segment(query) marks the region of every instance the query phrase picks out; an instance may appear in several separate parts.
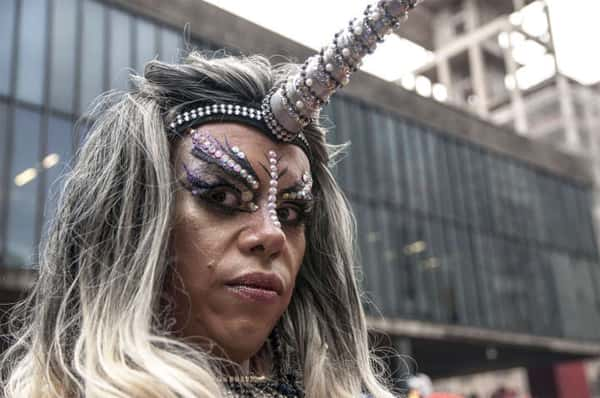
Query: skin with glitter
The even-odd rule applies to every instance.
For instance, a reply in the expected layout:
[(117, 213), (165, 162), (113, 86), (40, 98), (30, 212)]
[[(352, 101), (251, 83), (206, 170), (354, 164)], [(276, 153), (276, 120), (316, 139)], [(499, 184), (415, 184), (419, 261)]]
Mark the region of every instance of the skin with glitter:
[[(276, 322), (288, 306), (306, 246), (305, 235), (307, 213), (311, 207), (311, 199), (284, 199), (283, 195), (298, 189), (310, 167), (308, 159), (302, 150), (294, 145), (274, 142), (252, 127), (233, 123), (207, 124), (182, 140), (176, 149), (174, 163), (181, 189), (176, 193), (175, 224), (172, 236), (173, 253), (177, 255), (174, 261), (174, 271), (168, 280), (167, 289), (174, 299), (175, 333), (203, 345), (212, 340), (219, 348), (211, 347), (214, 353), (246, 366), (250, 358), (259, 351)], [(216, 155), (218, 148), (229, 154), (234, 146), (243, 152), (246, 163), (240, 162), (248, 174), (254, 176), (258, 185), (250, 183), (231, 163), (221, 161)], [(232, 284), (251, 284), (243, 277), (250, 274), (268, 280), (272, 287), (270, 292)], [(249, 187), (252, 192), (252, 202), (258, 206), (254, 211), (250, 210), (242, 196)], [(212, 143), (214, 151), (208, 147), (198, 148), (207, 140)], [(278, 226), (273, 219), (273, 214), (277, 217)]]

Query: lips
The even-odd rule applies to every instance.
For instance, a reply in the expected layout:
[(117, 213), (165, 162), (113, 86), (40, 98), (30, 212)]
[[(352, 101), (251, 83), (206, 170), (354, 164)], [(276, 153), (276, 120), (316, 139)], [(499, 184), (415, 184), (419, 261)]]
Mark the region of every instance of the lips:
[(242, 275), (226, 282), (226, 286), (233, 287), (260, 290), (271, 292), (275, 292), (279, 296), (283, 293), (283, 285), (279, 277), (272, 273), (264, 273), (256, 272)]

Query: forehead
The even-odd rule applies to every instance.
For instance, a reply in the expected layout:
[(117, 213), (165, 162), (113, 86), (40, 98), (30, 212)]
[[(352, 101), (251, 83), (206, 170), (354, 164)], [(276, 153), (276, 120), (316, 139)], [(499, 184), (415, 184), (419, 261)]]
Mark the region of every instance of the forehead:
[[(260, 162), (265, 162), (267, 154), (270, 150), (274, 150), (280, 158), (280, 162), (281, 166), (286, 167), (294, 174), (298, 174), (310, 170), (309, 160), (303, 150), (296, 145), (274, 141), (258, 130), (252, 127), (234, 123), (210, 123), (198, 127), (197, 130), (211, 135), (223, 144), (228, 143), (230, 147), (237, 146), (246, 153), (248, 159), (251, 163)], [(179, 153), (186, 159), (192, 147), (191, 135), (188, 134), (179, 148), (187, 153)]]

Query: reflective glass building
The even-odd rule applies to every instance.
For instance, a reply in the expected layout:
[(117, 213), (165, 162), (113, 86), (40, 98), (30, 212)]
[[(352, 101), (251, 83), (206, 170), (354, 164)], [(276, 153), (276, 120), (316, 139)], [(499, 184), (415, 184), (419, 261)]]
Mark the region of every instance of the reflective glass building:
[[(331, 126), (330, 143), (351, 143), (347, 156), (334, 169), (356, 213), (367, 305), (374, 334), (384, 332), (393, 336), (390, 342), (415, 356), (423, 370), (433, 375), (445, 375), (583, 357), (600, 353), (600, 267), (591, 214), (591, 179), (584, 161), (530, 141), (365, 74), (359, 74), (345, 92), (334, 99), (326, 110)], [(183, 23), (191, 22), (191, 45), (200, 49), (229, 48), (234, 52), (282, 54), (300, 59), (311, 53), (308, 49), (199, 1), (2, 0), (0, 6), (0, 291), (3, 302), (11, 301), (28, 287), (35, 274), (36, 253), (62, 185), (60, 178), (85, 136), (85, 128), (74, 129), (75, 122), (97, 95), (106, 90), (128, 88), (127, 75), (131, 70), (142, 71), (144, 63), (153, 58), (176, 62), (183, 47)], [(493, 364), (483, 354), (491, 346), (501, 353)], [(453, 359), (460, 354), (460, 365)]]

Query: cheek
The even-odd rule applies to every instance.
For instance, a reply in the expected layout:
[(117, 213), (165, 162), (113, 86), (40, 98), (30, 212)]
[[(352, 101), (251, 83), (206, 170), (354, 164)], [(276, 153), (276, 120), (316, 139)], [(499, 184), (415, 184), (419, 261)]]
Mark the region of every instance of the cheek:
[(187, 287), (203, 288), (207, 286), (210, 282), (214, 273), (215, 266), (222, 255), (221, 237), (212, 232), (210, 223), (194, 205), (185, 200), (177, 216), (177, 221), (173, 231), (171, 243), (175, 261), (175, 269), (178, 275)]
[(290, 246), (291, 258), (291, 271), (294, 282), (301, 267), (305, 253), (306, 249), (306, 239), (304, 229), (302, 229), (296, 233), (288, 234), (287, 239)]

